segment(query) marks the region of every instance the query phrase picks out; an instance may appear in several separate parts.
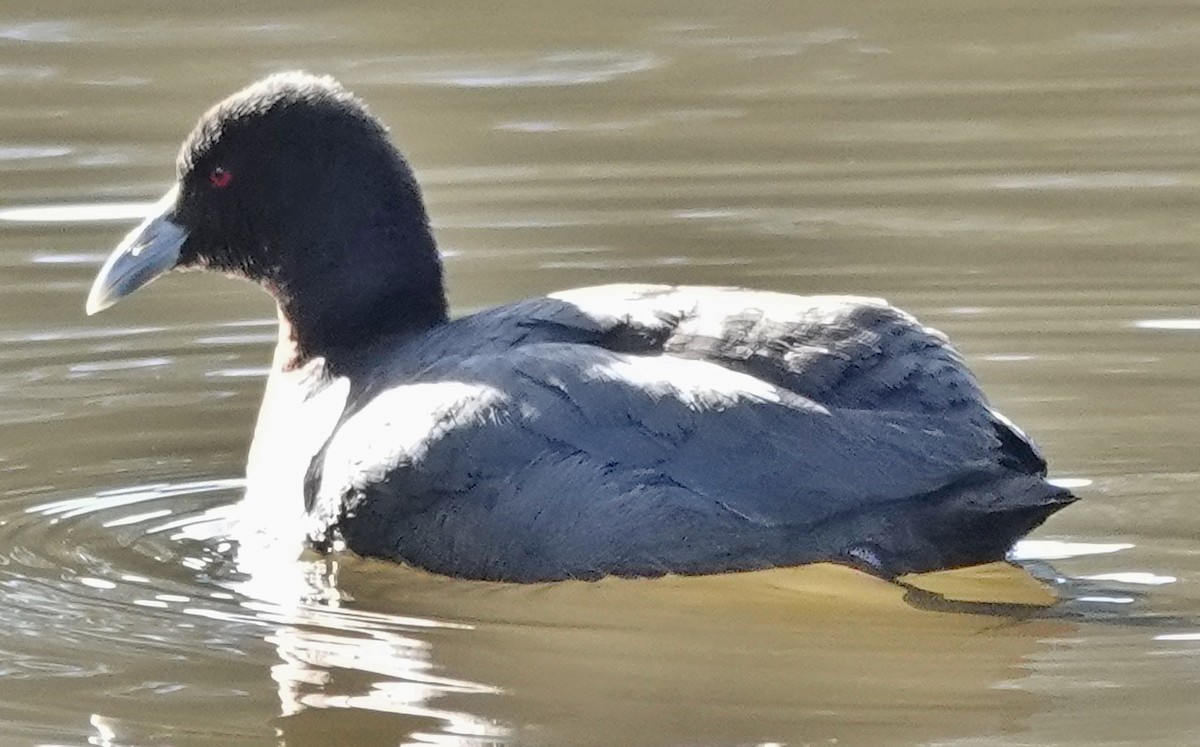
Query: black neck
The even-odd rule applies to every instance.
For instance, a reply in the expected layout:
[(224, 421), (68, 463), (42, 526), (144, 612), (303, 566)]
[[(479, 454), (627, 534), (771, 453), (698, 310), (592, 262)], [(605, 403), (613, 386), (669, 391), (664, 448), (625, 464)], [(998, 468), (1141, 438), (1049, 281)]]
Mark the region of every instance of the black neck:
[[(377, 221), (356, 233), (352, 246), (327, 246), (287, 255), (304, 257), (305, 266), (293, 274), (285, 270), (267, 284), (279, 306), (282, 323), (286, 325), (295, 348), (295, 358), (290, 367), (297, 367), (316, 357), (323, 357), (332, 366), (385, 337), (421, 333), (449, 320), (440, 257), (422, 211), (418, 221), (390, 210), (389, 220)], [(313, 257), (323, 259), (314, 267)]]

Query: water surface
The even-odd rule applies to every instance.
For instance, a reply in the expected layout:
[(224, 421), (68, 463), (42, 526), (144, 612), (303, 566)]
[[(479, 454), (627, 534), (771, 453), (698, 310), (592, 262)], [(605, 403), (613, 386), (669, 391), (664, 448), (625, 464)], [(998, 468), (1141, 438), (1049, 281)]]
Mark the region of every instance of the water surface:
[[(1200, 426), (1198, 187), (1200, 180), (1200, 17), (1186, 4), (1051, 2), (582, 3), (527, 0), (495, 7), (466, 3), (83, 4), (49, 1), (33, 7), (4, 2), (0, 20), (0, 581), (0, 730), (5, 744), (497, 744), (1180, 745), (1200, 734), (1200, 566), (1195, 445)], [(264, 73), (296, 67), (334, 74), (367, 99), (408, 153), (428, 194), (457, 312), (572, 286), (621, 281), (720, 283), (778, 290), (882, 295), (953, 336), (999, 407), (1038, 438), (1058, 477), (1074, 481), (1085, 501), (1052, 518), (1022, 550), (1029, 566), (1066, 600), (1046, 610), (1018, 606), (983, 614), (931, 607), (893, 587), (837, 568), (691, 579), (517, 587), (456, 581), (356, 558), (241, 556), (227, 528), (274, 333), (271, 304), (250, 285), (198, 274), (166, 278), (96, 319), (82, 316), (87, 287), (106, 252), (169, 183), (176, 145), (209, 103)], [(977, 592), (1022, 586), (981, 574), (966, 583)]]

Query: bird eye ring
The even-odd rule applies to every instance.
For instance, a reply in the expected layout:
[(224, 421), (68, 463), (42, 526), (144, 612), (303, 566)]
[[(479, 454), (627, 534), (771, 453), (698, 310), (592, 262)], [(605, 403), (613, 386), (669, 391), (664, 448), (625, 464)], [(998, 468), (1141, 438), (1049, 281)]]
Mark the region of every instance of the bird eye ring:
[(213, 187), (220, 188), (226, 187), (231, 183), (233, 176), (231, 172), (219, 166), (214, 168), (207, 178)]

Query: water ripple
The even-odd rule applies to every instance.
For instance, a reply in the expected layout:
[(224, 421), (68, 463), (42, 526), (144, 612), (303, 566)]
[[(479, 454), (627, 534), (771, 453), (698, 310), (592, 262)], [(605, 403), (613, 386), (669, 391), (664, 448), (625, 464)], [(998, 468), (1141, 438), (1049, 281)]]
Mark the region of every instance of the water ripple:
[(34, 206), (17, 206), (0, 209), (0, 221), (19, 223), (76, 223), (121, 222), (140, 220), (146, 216), (155, 203), (143, 202), (122, 202), (118, 203), (93, 203), (61, 204)]
[(578, 85), (604, 83), (626, 76), (651, 70), (659, 65), (658, 57), (648, 53), (625, 53), (610, 51), (572, 51), (550, 54), (532, 59), (507, 61), (494, 59), (482, 60), (476, 65), (463, 65), (461, 57), (450, 61), (425, 60), (430, 69), (413, 71), (405, 74), (408, 82), (423, 85), (438, 85), (465, 88), (516, 88)]
[[(279, 555), (257, 559), (266, 565), (250, 569), (239, 560), (235, 505), (244, 483), (235, 479), (210, 479), (136, 485), (34, 503), (0, 528), (0, 541), (7, 549), (0, 557), (0, 587), (5, 589), (6, 604), (0, 611), (0, 631), (24, 630), (35, 637), (11, 642), (12, 635), (0, 632), (1, 671), (10, 683), (25, 681), (72, 692), (67, 679), (100, 684), (99, 678), (120, 673), (129, 682), (128, 663), (159, 650), (153, 676), (134, 689), (150, 689), (162, 696), (182, 692), (197, 706), (191, 671), (196, 667), (221, 666), (225, 683), (206, 686), (220, 703), (258, 688), (257, 679), (273, 678), (280, 716), (292, 719), (311, 709), (357, 709), (430, 721), (425, 730), (442, 742), (450, 735), (473, 735), (468, 745), (503, 740), (507, 728), (488, 719), (430, 704), (446, 694), (494, 695), (495, 687), (437, 673), (426, 631), (472, 631), (470, 624), (353, 609), (336, 589), (336, 562), (305, 560)], [(282, 577), (290, 575), (311, 584), (303, 598), (280, 595)], [(137, 723), (114, 718), (104, 722), (125, 741), (136, 741)], [(346, 683), (330, 678), (334, 672), (356, 672)], [(269, 575), (263, 584), (246, 583), (253, 572)], [(237, 730), (235, 721), (224, 719), (227, 729)]]

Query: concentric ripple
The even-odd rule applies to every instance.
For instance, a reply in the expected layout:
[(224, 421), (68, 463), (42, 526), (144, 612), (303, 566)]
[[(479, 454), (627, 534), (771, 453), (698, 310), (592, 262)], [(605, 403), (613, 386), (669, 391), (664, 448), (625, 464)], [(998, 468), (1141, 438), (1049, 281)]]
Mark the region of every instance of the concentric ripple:
[[(311, 709), (349, 708), (407, 722), (400, 731), (423, 734), (438, 743), (483, 744), (502, 739), (505, 729), (488, 720), (430, 705), (431, 699), (448, 694), (488, 694), (495, 688), (437, 674), (429, 660), (430, 643), (421, 636), (432, 630), (470, 630), (470, 625), (344, 608), (347, 599), (337, 591), (337, 562), (279, 557), (260, 571), (272, 573), (271, 583), (250, 583), (251, 574), (238, 559), (235, 506), (242, 480), (214, 479), (134, 486), (34, 503), (0, 529), (4, 550), (0, 577), (5, 603), (0, 609), (0, 672), (15, 695), (12, 711), (31, 713), (29, 726), (45, 721), (45, 693), (54, 691), (63, 722), (78, 721), (78, 738), (108, 735), (111, 743), (142, 743), (168, 724), (175, 730), (188, 723), (212, 743), (256, 742), (273, 733), (284, 734)], [(161, 706), (153, 713), (112, 711), (122, 694), (131, 700), (152, 695)], [(273, 590), (269, 599), (248, 594), (255, 589)], [(220, 669), (219, 687), (203, 671)]]

